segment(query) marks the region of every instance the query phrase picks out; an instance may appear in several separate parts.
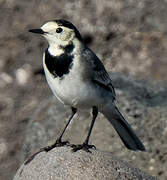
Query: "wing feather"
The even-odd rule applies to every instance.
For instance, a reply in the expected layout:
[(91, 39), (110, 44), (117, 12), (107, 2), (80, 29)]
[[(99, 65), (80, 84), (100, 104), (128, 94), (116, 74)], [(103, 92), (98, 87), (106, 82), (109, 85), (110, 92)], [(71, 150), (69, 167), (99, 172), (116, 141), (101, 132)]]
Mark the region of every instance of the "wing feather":
[(90, 67), (90, 68), (92, 71), (92, 81), (101, 87), (107, 90), (112, 92), (114, 98), (115, 100), (115, 96), (116, 96), (114, 88), (112, 84), (112, 81), (104, 66), (97, 56), (89, 49), (87, 48), (86, 52), (83, 54), (85, 54), (85, 58), (84, 58), (88, 63)]

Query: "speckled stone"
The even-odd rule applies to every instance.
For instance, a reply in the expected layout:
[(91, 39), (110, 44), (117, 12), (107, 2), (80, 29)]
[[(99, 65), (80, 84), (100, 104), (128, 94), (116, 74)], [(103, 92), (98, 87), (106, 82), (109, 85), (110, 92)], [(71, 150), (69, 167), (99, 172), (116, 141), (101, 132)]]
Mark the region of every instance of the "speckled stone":
[(35, 158), (27, 164), (22, 164), (22, 165), (17, 172), (13, 180), (72, 180), (117, 180), (115, 179), (124, 180), (128, 180), (126, 179), (133, 180), (156, 180), (156, 178), (151, 176), (147, 174), (127, 163), (114, 157), (111, 153), (104, 152), (97, 150), (92, 149), (90, 153), (86, 152), (82, 150), (76, 152), (72, 152), (70, 147), (59, 147), (47, 152), (42, 152), (35, 156)]

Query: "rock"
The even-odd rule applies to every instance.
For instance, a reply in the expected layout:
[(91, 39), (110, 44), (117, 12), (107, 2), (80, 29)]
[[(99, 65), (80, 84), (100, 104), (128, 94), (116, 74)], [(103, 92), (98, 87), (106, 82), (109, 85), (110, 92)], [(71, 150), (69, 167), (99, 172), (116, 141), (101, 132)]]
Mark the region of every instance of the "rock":
[(19, 169), (16, 174), (13, 180), (68, 180), (72, 180), (76, 179), (81, 180), (110, 180), (108, 179), (117, 180), (115, 179), (124, 180), (130, 179), (133, 180), (156, 180), (157, 178), (151, 176), (145, 173), (124, 161), (120, 160), (116, 158), (110, 153), (100, 151), (91, 149), (92, 154), (81, 150), (76, 152), (72, 152), (70, 147), (57, 147), (48, 152), (42, 152), (35, 156), (35, 158), (27, 164), (23, 164)]
[[(133, 78), (124, 74), (115, 73), (110, 75), (116, 88), (117, 98), (117, 103), (121, 111), (132, 126), (137, 134), (145, 145), (147, 152), (135, 152), (127, 150), (121, 141), (118, 135), (107, 120), (100, 114), (98, 117), (92, 132), (90, 142), (95, 145), (98, 150), (113, 152), (111, 153), (120, 159), (128, 161), (130, 160), (134, 165), (139, 167), (143, 170), (153, 175), (160, 175), (166, 176), (166, 171), (167, 165), (165, 160), (166, 158), (166, 150), (167, 146), (166, 141), (167, 135), (166, 131), (167, 103), (167, 88), (163, 85), (150, 83), (150, 82)], [(39, 150), (42, 147), (54, 143), (63, 128), (70, 113), (70, 107), (64, 107), (56, 98), (50, 97), (39, 105), (28, 126), (21, 155), (22, 162), (31, 154), (35, 151)], [(81, 143), (85, 140), (91, 120), (89, 114), (81, 114), (74, 119), (67, 130), (63, 139), (71, 142), (69, 143)]]

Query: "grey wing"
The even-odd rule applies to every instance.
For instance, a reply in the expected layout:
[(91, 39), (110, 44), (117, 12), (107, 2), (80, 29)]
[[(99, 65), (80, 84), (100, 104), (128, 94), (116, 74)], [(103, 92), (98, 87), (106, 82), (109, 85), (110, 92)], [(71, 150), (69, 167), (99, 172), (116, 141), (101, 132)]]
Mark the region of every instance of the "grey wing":
[(87, 61), (89, 61), (89, 63), (93, 72), (92, 73), (92, 81), (101, 87), (107, 90), (107, 91), (111, 91), (113, 95), (114, 99), (115, 99), (116, 96), (114, 88), (112, 84), (112, 80), (111, 80), (109, 75), (106, 70), (104, 66), (97, 56), (89, 49), (87, 53), (88, 53), (88, 56), (86, 56), (90, 58), (87, 58)]

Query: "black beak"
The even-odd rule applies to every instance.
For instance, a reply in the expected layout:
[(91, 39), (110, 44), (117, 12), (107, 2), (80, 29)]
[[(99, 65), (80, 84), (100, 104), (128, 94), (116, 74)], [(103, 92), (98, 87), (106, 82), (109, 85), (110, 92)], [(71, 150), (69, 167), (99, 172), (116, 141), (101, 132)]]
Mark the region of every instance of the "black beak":
[(45, 32), (41, 29), (30, 29), (29, 32), (39, 34), (45, 34)]

